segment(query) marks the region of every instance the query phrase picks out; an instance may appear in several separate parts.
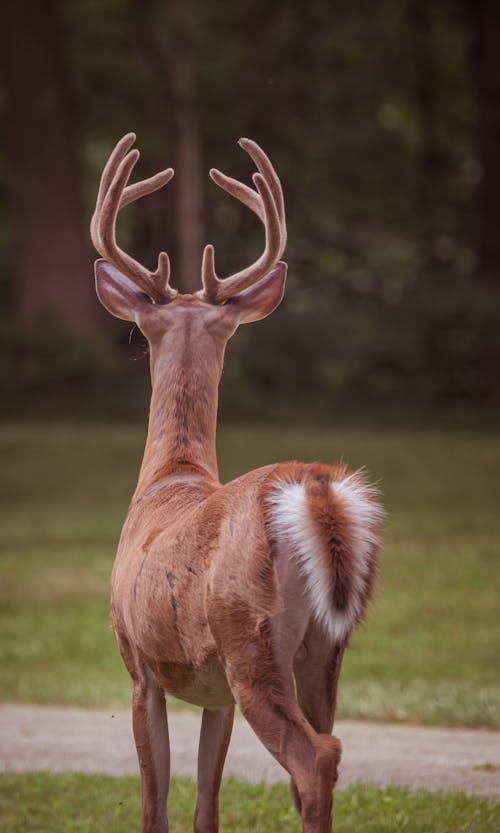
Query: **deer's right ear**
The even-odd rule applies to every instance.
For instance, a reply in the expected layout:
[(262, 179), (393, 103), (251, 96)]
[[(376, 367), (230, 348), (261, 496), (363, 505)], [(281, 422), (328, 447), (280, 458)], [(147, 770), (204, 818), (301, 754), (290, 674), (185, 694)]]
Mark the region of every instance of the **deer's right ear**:
[(137, 322), (138, 315), (152, 306), (151, 299), (118, 270), (103, 259), (98, 259), (95, 263), (95, 276), (97, 296), (104, 307), (113, 315), (124, 320)]

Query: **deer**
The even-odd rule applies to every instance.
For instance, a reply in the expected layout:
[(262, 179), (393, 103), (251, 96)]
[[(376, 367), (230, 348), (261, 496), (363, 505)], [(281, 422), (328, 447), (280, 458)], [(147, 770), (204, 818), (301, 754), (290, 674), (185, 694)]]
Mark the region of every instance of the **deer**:
[(119, 209), (167, 184), (174, 174), (171, 167), (135, 184), (127, 184), (139, 156), (133, 132), (119, 140), (103, 170), (91, 227), (91, 239), (100, 257), (95, 264), (96, 294), (111, 315), (136, 324), (148, 341), (152, 391), (145, 450), (136, 487), (124, 523), (111, 576), (111, 620), (118, 647), (132, 682), (132, 720), (141, 778), (142, 833), (168, 833), (167, 805), (170, 765), (166, 694), (202, 708), (194, 833), (218, 833), (219, 791), (236, 705), (269, 752), (290, 775), (292, 798), (305, 833), (326, 833), (332, 829), (332, 802), (341, 754), (341, 742), (332, 734), (340, 669), (351, 632), (363, 619), (376, 579), (382, 511), (375, 491), (361, 471), (350, 472), (344, 465), (294, 462), (269, 464), (221, 484), (215, 455), (218, 393), (226, 344), (239, 325), (260, 321), (274, 311), (284, 295), (287, 264), (281, 260), (287, 237), (283, 191), (273, 164), (257, 143), (244, 137), (238, 143), (254, 163), (253, 188), (212, 168), (211, 180), (250, 209), (264, 225), (265, 247), (255, 263), (227, 277), (217, 276), (213, 245), (204, 247), (200, 290), (186, 295), (171, 287), (169, 255), (161, 251), (155, 271), (149, 270), (120, 248), (115, 237)]

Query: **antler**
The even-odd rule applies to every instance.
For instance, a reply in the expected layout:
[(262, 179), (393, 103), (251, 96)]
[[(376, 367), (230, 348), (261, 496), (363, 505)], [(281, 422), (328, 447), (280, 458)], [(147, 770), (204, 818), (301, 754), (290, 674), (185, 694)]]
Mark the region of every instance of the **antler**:
[(118, 142), (103, 170), (95, 209), (91, 222), (90, 230), (92, 242), (99, 254), (141, 288), (157, 303), (165, 303), (173, 299), (177, 293), (169, 284), (170, 270), (169, 258), (166, 252), (159, 253), (157, 269), (153, 272), (144, 267), (121, 249), (116, 242), (115, 231), (116, 219), (120, 209), (143, 196), (152, 193), (165, 185), (175, 173), (171, 167), (147, 179), (131, 185), (127, 185), (131, 173), (140, 155), (138, 150), (129, 151), (136, 138), (135, 133), (129, 133)]
[(213, 181), (230, 194), (241, 201), (257, 215), (265, 226), (265, 248), (263, 254), (250, 266), (222, 280), (216, 276), (214, 261), (214, 249), (212, 245), (207, 245), (203, 253), (202, 274), (203, 289), (201, 294), (208, 301), (215, 304), (222, 304), (234, 295), (260, 280), (279, 260), (285, 248), (287, 236), (283, 194), (280, 181), (269, 159), (262, 149), (252, 140), (241, 138), (238, 143), (250, 156), (260, 171), (252, 176), (256, 191), (244, 184), (227, 176), (216, 169), (209, 171)]

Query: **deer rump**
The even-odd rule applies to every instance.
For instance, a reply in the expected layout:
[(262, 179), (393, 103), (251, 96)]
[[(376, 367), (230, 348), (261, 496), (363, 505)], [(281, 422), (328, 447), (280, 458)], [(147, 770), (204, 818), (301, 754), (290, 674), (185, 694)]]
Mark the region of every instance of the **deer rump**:
[[(372, 490), (360, 473), (349, 473), (345, 468), (314, 464), (289, 463), (263, 467), (215, 489), (168, 477), (131, 507), (124, 532), (128, 550), (127, 562), (118, 555), (112, 577), (112, 623), (123, 652), (145, 663), (163, 689), (176, 697), (209, 709), (219, 709), (234, 702), (230, 676), (254, 676), (257, 663), (271, 685), (275, 666), (300, 661), (306, 636), (312, 627), (325, 644), (345, 645), (351, 632), (363, 617), (372, 592), (377, 566), (377, 532), (382, 513)], [(159, 522), (167, 504), (172, 511), (178, 501), (180, 515), (165, 529)]]

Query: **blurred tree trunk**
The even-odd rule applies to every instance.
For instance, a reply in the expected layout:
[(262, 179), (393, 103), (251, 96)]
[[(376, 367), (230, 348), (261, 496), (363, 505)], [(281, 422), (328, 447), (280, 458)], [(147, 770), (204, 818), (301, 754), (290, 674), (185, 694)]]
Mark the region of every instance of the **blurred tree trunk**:
[(478, 265), (480, 276), (487, 281), (500, 287), (500, 6), (496, 0), (469, 0), (469, 11), (473, 34), (472, 57), (472, 70), (476, 95), (476, 148), (482, 171), (479, 189), (478, 258)]
[(12, 164), (12, 187), (16, 238), (14, 270), (16, 279), (19, 316), (26, 323), (44, 321), (78, 333), (87, 333), (96, 329), (99, 321), (90, 268), (90, 251), (87, 246), (69, 94), (56, 8), (53, 0), (12, 0), (0, 3), (0, 46), (7, 103), (7, 112)]
[(419, 135), (419, 152), (417, 176), (416, 206), (420, 243), (420, 257), (423, 269), (431, 277), (436, 267), (435, 241), (438, 234), (438, 217), (439, 175), (443, 160), (437, 137), (437, 94), (438, 82), (436, 66), (436, 58), (432, 26), (432, 5), (418, 0), (409, 0), (409, 17), (412, 39), (415, 73), (415, 84), (414, 93)]
[[(140, 134), (150, 134), (138, 139), (146, 176), (173, 164), (174, 130), (172, 122), (173, 101), (169, 82), (169, 67), (165, 51), (159, 39), (158, 0), (130, 0), (131, 24), (139, 58), (146, 72), (145, 122), (141, 127)], [(160, 249), (166, 250), (171, 258), (174, 253), (169, 242), (174, 235), (175, 202), (173, 197), (175, 190), (174, 183), (137, 202), (135, 206), (134, 242), (145, 262), (155, 263)], [(176, 286), (177, 274), (177, 257), (172, 264), (172, 284)]]
[(201, 261), (204, 238), (203, 201), (202, 141), (199, 121), (196, 88), (196, 50), (193, 29), (193, 9), (189, 0), (170, 0), (172, 19), (172, 48), (171, 63), (174, 116), (177, 146), (176, 159), (177, 194), (177, 208), (176, 212), (180, 285), (185, 292), (191, 292), (200, 288)]
[[(195, 41), (193, 35), (193, 11), (189, 0), (171, 0), (166, 6), (170, 28), (169, 53), (158, 38), (160, 5), (154, 0), (131, 0), (134, 26), (138, 48), (148, 75), (148, 95), (152, 105), (152, 123), (160, 132), (167, 147), (172, 144), (171, 139), (175, 137), (175, 160), (166, 159), (163, 152), (161, 158), (162, 167), (174, 162), (175, 172), (173, 190), (175, 195), (176, 261), (173, 265), (173, 285), (187, 293), (200, 289), (201, 259), (205, 233), (203, 191), (202, 144), (196, 89), (197, 62)], [(170, 205), (169, 193), (162, 191), (148, 199), (149, 209), (146, 203), (138, 205), (140, 212), (141, 236), (151, 242), (151, 232), (144, 227), (144, 223), (149, 221), (158, 228), (159, 213)]]
[[(475, 89), (476, 119), (476, 150), (481, 168), (478, 196), (477, 265), (479, 277), (493, 293), (489, 303), (492, 310), (497, 309), (500, 290), (500, 7), (495, 0), (468, 0), (469, 17), (472, 34), (471, 67)], [(481, 358), (483, 394), (488, 401), (498, 403), (500, 399), (500, 343), (496, 319), (492, 327), (484, 327), (480, 335), (482, 345)]]

